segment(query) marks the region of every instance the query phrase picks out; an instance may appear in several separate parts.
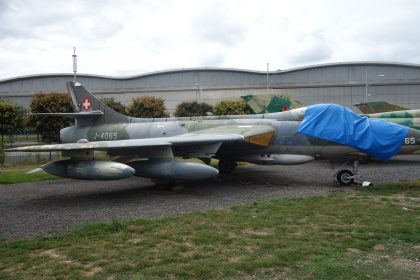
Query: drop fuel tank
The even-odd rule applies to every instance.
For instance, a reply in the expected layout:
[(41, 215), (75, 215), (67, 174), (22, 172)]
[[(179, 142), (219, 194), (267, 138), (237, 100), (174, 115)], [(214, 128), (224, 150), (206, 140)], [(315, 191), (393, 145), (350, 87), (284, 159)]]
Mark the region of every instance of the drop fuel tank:
[(49, 173), (58, 176), (67, 178), (89, 180), (114, 180), (126, 178), (133, 176), (135, 174), (135, 170), (125, 164), (116, 162), (108, 161), (84, 160), (77, 160), (65, 159), (67, 160), (62, 160), (50, 162), (41, 166), (40, 168)]
[(218, 175), (218, 170), (210, 166), (203, 164), (188, 162), (172, 160), (142, 160), (126, 163), (131, 167), (135, 169), (135, 175), (139, 177), (151, 178), (155, 178), (169, 180), (193, 180), (206, 179), (214, 177)]

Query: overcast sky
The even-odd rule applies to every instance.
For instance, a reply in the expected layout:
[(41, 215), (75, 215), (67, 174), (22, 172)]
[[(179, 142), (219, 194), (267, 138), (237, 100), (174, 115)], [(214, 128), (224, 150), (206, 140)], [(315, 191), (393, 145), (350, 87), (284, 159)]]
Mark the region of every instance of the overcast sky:
[(96, 0), (83, 1), (73, 0), (0, 0), (0, 80), (23, 75), (53, 73), (71, 73), (73, 46), (77, 47), (79, 73), (120, 76), (127, 76), (162, 70), (197, 67), (223, 67), (265, 71), (270, 62), (270, 70), (285, 69), (323, 63), (354, 61), (383, 61), (420, 63), (420, 1), (412, 0), (349, 1), (333, 0), (317, 1), (211, 0), (200, 1), (164, 0), (120, 0), (116, 1)]

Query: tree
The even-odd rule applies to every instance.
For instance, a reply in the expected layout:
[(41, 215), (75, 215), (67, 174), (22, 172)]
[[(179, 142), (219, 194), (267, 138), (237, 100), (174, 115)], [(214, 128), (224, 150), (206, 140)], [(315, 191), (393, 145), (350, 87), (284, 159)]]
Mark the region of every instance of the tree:
[(26, 128), (25, 123), (26, 116), (29, 111), (30, 110), (19, 105), (16, 105), (17, 111), (18, 111), (18, 115), (16, 129), (17, 131), (21, 132)]
[(243, 100), (237, 100), (234, 99), (230, 100), (224, 100), (216, 104), (213, 111), (215, 115), (237, 115), (250, 114), (254, 114), (254, 113), (250, 106)]
[(114, 97), (109, 97), (111, 98), (105, 97), (103, 97), (99, 100), (109, 107), (118, 112), (122, 114), (127, 114), (126, 111), (126, 106), (124, 105), (120, 102), (115, 100)]
[(18, 123), (19, 117), (19, 113), (17, 105), (15, 105), (7, 101), (0, 100), (0, 128), (1, 132), (0, 147), (0, 163), (4, 163), (4, 136), (5, 134), (11, 136)]
[(207, 112), (213, 113), (213, 107), (210, 105), (206, 103), (188, 102), (184, 102), (179, 104), (176, 108), (175, 115), (177, 117), (184, 117), (203, 116), (207, 114)]
[[(55, 92), (45, 93), (40, 92), (33, 97), (30, 103), (30, 107), (31, 113), (50, 113), (73, 112), (73, 109), (71, 105), (71, 100), (68, 94)], [(37, 116), (29, 116), (27, 120), (27, 125), (33, 127), (42, 137), (43, 141), (46, 141), (50, 143), (53, 141), (59, 141), (59, 133), (62, 128), (72, 125), (73, 121), (71, 119), (63, 117)]]
[(147, 118), (151, 118), (170, 117), (164, 104), (164, 99), (151, 96), (144, 96), (142, 97), (133, 98), (131, 103), (127, 107), (127, 112), (130, 116), (137, 117)]
[(18, 125), (20, 114), (19, 116), (19, 111), (18, 106), (11, 103), (7, 101), (0, 101), (0, 120), (1, 140), (3, 144), (4, 142), (4, 135), (11, 135)]

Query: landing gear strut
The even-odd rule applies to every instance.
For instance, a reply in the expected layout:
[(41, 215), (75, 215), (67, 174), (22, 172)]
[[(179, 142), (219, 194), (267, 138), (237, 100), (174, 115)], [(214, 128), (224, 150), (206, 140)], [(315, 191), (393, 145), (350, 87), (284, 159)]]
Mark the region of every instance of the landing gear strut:
[(237, 165), (236, 161), (233, 160), (228, 158), (222, 158), (220, 159), (219, 160), (218, 167), (219, 173), (223, 175), (223, 174), (227, 174), (232, 172), (233, 170)]
[[(339, 168), (339, 171), (335, 174), (334, 175), (337, 181), (340, 185), (349, 185), (353, 184), (356, 180), (356, 182), (360, 181), (361, 177), (359, 173), (359, 160), (355, 160), (354, 162), (353, 160), (353, 170), (351, 170)], [(342, 167), (348, 164), (348, 161), (341, 166)]]

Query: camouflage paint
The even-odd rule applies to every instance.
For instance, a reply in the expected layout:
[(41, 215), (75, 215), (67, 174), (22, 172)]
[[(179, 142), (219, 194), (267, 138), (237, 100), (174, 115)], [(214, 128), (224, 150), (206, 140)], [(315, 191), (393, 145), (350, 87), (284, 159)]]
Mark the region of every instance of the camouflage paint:
[(354, 105), (364, 114), (369, 114), (386, 112), (397, 111), (405, 110), (409, 110), (410, 109), (404, 107), (386, 102), (380, 101), (382, 102), (371, 102), (356, 104)]
[(371, 118), (378, 118), (383, 119), (390, 122), (396, 123), (402, 125), (419, 130), (420, 130), (420, 109), (415, 109), (417, 110), (409, 110), (397, 111), (380, 113), (370, 114), (365, 115)]
[(286, 111), (302, 107), (304, 105), (297, 101), (293, 101), (282, 96), (271, 94), (265, 94), (261, 95), (251, 95), (241, 96), (253, 110), (256, 114), (266, 113), (270, 113)]

